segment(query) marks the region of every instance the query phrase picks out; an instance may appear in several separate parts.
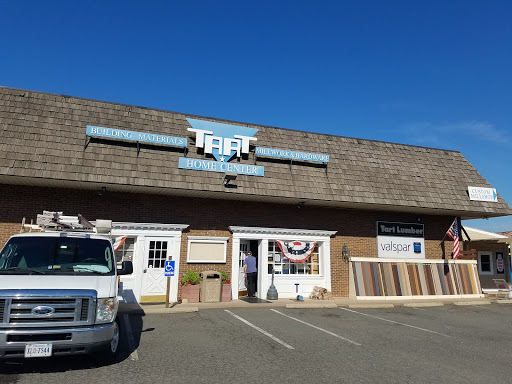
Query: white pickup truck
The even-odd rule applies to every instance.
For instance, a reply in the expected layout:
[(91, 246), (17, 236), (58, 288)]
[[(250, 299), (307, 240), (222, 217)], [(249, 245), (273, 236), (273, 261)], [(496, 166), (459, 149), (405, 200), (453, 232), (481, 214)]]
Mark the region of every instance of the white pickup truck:
[(100, 356), (107, 360), (114, 360), (118, 351), (120, 331), (116, 318), (118, 307), (118, 276), (133, 273), (132, 262), (124, 261), (120, 269), (116, 269), (116, 261), (110, 237), (86, 233), (53, 232), (35, 232), (16, 235), (9, 239), (0, 253), (0, 359), (42, 357), (86, 353), (98, 350)]

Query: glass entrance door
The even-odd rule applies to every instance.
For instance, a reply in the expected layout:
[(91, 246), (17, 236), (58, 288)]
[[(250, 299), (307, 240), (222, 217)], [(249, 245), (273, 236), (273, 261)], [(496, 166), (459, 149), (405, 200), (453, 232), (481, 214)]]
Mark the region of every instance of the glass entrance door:
[(247, 295), (247, 289), (245, 281), (244, 272), (244, 262), (246, 257), (246, 253), (250, 250), (250, 242), (247, 240), (240, 240), (239, 259), (239, 268), (238, 291), (238, 297)]

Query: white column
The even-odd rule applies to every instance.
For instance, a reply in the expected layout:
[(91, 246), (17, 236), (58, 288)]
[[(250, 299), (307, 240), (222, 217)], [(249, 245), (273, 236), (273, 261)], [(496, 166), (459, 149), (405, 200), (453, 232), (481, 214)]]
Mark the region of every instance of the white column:
[(238, 300), (239, 276), (239, 261), (240, 243), (240, 239), (233, 234), (232, 243), (232, 265), (231, 278), (232, 300)]
[(171, 241), (173, 241), (173, 252), (172, 258), (175, 262), (175, 268), (174, 277), (171, 277), (170, 298), (171, 303), (177, 301), (177, 297), (178, 289), (180, 278), (180, 267), (181, 245), (181, 231), (179, 235), (175, 236)]
[(260, 242), (258, 252), (258, 298), (262, 299), (266, 299), (267, 292), (270, 285), (268, 274), (268, 239), (262, 239)]
[(142, 283), (146, 260), (145, 255), (145, 236), (137, 236), (134, 252), (134, 270), (135, 274), (134, 289), (134, 294), (136, 298), (137, 302), (140, 302), (142, 290)]
[(325, 283), (326, 287), (325, 288), (332, 292), (331, 281), (331, 265), (330, 258), (331, 260), (330, 245), (330, 239), (328, 239), (324, 241), (323, 246), (323, 255), (320, 255), (323, 257), (324, 261), (324, 266), (323, 271), (325, 279)]

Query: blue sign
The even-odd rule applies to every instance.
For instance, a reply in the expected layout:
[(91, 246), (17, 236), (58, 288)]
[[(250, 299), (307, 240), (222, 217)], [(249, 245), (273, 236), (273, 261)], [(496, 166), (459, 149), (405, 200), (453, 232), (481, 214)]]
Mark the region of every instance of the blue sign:
[(255, 156), (263, 156), (295, 160), (304, 161), (309, 161), (322, 162), (326, 163), (329, 162), (329, 155), (323, 154), (310, 153), (293, 151), (288, 150), (276, 149), (260, 147), (256, 147), (255, 152)]
[(256, 176), (264, 176), (264, 167), (249, 164), (235, 163), (228, 163), (220, 161), (213, 161), (181, 157), (179, 160), (179, 168), (224, 173), (232, 173)]
[(140, 142), (163, 145), (167, 145), (183, 147), (187, 147), (187, 139), (185, 138), (168, 136), (141, 132), (131, 131), (109, 128), (93, 126), (87, 125), (86, 135), (112, 139), (126, 140)]
[(169, 260), (171, 261), (165, 261), (164, 273), (166, 277), (174, 276), (175, 266), (175, 261), (173, 260)]
[(192, 127), (192, 130), (196, 132), (196, 147), (205, 148), (205, 152), (212, 154), (217, 161), (227, 162), (233, 158), (238, 153), (239, 158), (241, 153), (249, 153), (249, 142), (257, 140), (252, 137), (259, 131), (258, 129), (241, 126), (187, 118), (187, 120)]

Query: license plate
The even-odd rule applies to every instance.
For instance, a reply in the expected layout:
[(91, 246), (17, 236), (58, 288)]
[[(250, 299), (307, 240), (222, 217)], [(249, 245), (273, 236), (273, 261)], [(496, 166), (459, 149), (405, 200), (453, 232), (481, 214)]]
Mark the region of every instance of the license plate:
[(25, 358), (34, 357), (47, 357), (52, 355), (52, 344), (30, 344), (25, 346), (25, 351), (24, 356)]

